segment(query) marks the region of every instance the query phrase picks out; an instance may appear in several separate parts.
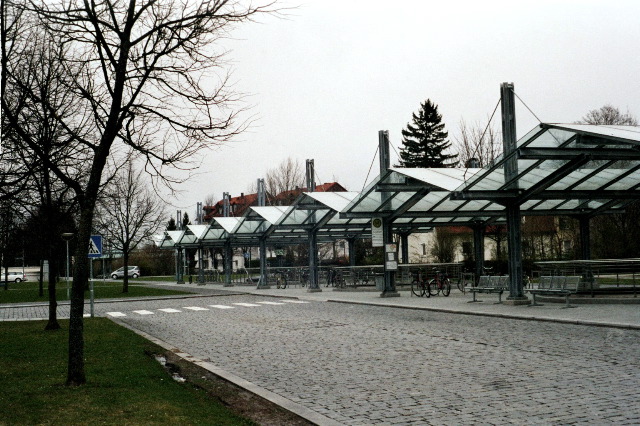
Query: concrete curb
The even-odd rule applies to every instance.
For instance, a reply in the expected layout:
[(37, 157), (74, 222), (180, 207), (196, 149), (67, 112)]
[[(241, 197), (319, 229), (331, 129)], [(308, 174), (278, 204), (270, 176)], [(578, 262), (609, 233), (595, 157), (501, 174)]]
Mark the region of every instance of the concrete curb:
[(383, 303), (354, 301), (334, 300), (330, 299), (326, 302), (336, 303), (353, 304), (404, 309), (429, 311), (465, 315), (479, 316), (496, 317), (500, 318), (521, 320), (545, 322), (550, 322), (590, 326), (640, 330), (640, 326), (635, 324), (615, 323), (610, 323), (593, 321), (579, 320), (573, 320), (554, 318), (547, 318), (532, 316), (517, 315), (493, 313), (481, 312), (471, 312), (442, 308), (422, 307), (406, 306)]
[(240, 387), (285, 409), (308, 421), (318, 425), (335, 426), (339, 426), (342, 424), (335, 421), (295, 402), (287, 399), (277, 394), (260, 387), (253, 383), (248, 381), (213, 364), (199, 359), (177, 348), (172, 345), (130, 325), (113, 318), (108, 318), (112, 321), (128, 329), (171, 352), (185, 361), (200, 366), (215, 375)]

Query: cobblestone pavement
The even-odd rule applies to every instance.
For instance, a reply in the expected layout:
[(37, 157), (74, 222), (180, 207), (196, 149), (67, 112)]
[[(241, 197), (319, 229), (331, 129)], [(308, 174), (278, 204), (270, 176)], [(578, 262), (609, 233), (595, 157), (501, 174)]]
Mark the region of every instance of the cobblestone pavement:
[(640, 331), (454, 314), (315, 301), (296, 303), (282, 299), (249, 295), (99, 304), (99, 315), (117, 316), (118, 320), (161, 339), (180, 349), (338, 422), (346, 425), (367, 424), (636, 424), (640, 423), (640, 366), (637, 355), (640, 350)]
[[(640, 365), (637, 355), (640, 351), (640, 330), (531, 321), (310, 300), (300, 301), (247, 294), (222, 297), (203, 297), (96, 304), (96, 314), (109, 316), (156, 337), (186, 352), (307, 408), (345, 425), (380, 424), (640, 424)], [(46, 307), (2, 308), (33, 317), (42, 313), (46, 318)], [(65, 306), (60, 306), (59, 315), (64, 317)]]

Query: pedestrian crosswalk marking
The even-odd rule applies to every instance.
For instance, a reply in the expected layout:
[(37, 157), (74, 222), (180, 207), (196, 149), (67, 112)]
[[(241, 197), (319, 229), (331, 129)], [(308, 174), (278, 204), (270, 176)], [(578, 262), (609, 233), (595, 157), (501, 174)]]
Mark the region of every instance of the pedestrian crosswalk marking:
[[(302, 304), (311, 302), (296, 300), (291, 300), (285, 299), (277, 302), (269, 301), (261, 301), (254, 303), (233, 303), (233, 305), (245, 307), (257, 307), (265, 305), (284, 305), (288, 303)], [(205, 307), (194, 306), (182, 307), (184, 309), (194, 311), (208, 311), (209, 309)], [(132, 312), (139, 315), (153, 315), (156, 313), (150, 310), (133, 310)], [(156, 310), (167, 313), (178, 313), (182, 312), (181, 310), (172, 308), (161, 308)], [(106, 315), (113, 317), (126, 317), (128, 314), (121, 312), (106, 312)], [(228, 309), (234, 309), (234, 306), (226, 305), (208, 305), (209, 307), (223, 310)], [(89, 314), (85, 314), (85, 316), (89, 316)]]

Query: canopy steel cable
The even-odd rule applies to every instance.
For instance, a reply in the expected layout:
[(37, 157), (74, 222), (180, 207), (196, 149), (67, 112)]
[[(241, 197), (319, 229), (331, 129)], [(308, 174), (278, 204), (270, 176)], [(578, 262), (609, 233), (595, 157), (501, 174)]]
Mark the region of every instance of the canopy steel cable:
[(378, 145), (372, 159), (371, 165), (370, 166), (362, 188), (361, 193), (363, 192), (367, 182), (376, 157), (378, 153), (379, 147)]
[[(500, 105), (501, 99), (498, 99), (498, 101), (491, 115), (487, 125), (484, 130), (480, 138), (476, 144), (476, 146), (470, 158), (472, 158), (476, 155), (485, 135), (489, 128), (499, 105)], [(469, 166), (465, 166), (465, 172), (462, 179), (466, 181), (466, 174), (468, 170)]]
[[(537, 119), (540, 124), (542, 124), (542, 122), (538, 116), (532, 111), (524, 101), (520, 98), (516, 92), (512, 89), (512, 91), (517, 99), (521, 102), (532, 115)], [(549, 135), (554, 138), (559, 145), (559, 146), (563, 144), (562, 143), (553, 133), (554, 132), (548, 131)]]
[(518, 95), (514, 90), (512, 90), (514, 94), (533, 116), (537, 119), (539, 123), (543, 123), (542, 122), (539, 118), (528, 106)]
[(396, 149), (396, 147), (392, 144), (389, 145), (391, 146), (398, 157), (399, 161), (401, 161), (401, 158), (399, 153)]

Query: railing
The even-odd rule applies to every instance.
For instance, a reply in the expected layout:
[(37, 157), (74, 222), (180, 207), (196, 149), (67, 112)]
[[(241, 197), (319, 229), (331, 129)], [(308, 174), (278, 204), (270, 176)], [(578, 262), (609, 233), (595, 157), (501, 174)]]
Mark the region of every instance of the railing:
[[(346, 287), (379, 287), (383, 284), (384, 270), (383, 265), (369, 265), (365, 266), (318, 266), (318, 282), (320, 287), (330, 284), (331, 271), (338, 271)], [(396, 276), (396, 285), (410, 285), (413, 279), (419, 271), (429, 276), (434, 275), (434, 269), (447, 274), (452, 281), (460, 279), (462, 272), (462, 263), (422, 263), (420, 264), (400, 264)], [(309, 266), (286, 267), (270, 266), (267, 269), (267, 285), (275, 285), (277, 273), (286, 276), (287, 286), (309, 286)], [(238, 285), (257, 286), (260, 279), (260, 268), (242, 268), (231, 272), (231, 284)], [(226, 278), (224, 271), (212, 270), (205, 270), (205, 283), (224, 283)]]
[(447, 274), (452, 282), (456, 282), (462, 278), (463, 270), (463, 263), (421, 263), (419, 264), (400, 264), (398, 272), (396, 276), (396, 285), (410, 285), (411, 283), (418, 274), (426, 274), (427, 277), (435, 277), (435, 273), (434, 269)]
[(578, 275), (582, 278), (577, 291), (589, 293), (593, 296), (597, 293), (632, 293), (636, 298), (640, 284), (640, 258), (630, 259), (575, 260), (567, 261), (552, 261), (534, 262), (539, 269), (535, 275), (560, 276)]

